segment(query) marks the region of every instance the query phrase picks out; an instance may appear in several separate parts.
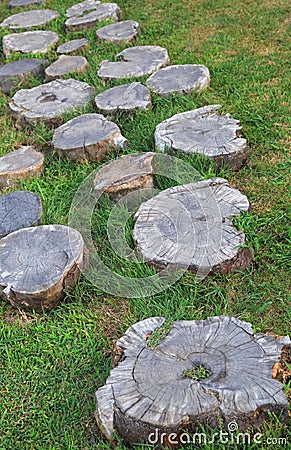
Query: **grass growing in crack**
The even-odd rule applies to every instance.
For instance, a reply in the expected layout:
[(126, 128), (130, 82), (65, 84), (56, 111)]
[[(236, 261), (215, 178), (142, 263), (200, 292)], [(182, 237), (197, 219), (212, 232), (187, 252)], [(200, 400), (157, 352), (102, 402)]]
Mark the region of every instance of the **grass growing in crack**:
[(211, 375), (211, 371), (207, 369), (202, 365), (198, 366), (191, 369), (188, 369), (183, 372), (183, 376), (193, 380), (196, 381), (200, 381), (207, 378)]

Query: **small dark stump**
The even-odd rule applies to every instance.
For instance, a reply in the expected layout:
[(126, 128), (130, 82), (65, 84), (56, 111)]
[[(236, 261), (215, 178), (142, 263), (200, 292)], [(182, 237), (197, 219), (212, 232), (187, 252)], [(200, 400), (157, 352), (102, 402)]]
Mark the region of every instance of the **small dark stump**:
[(42, 10), (35, 10), (27, 11), (12, 15), (4, 20), (0, 25), (2, 27), (8, 27), (11, 29), (27, 29), (38, 26), (47, 24), (57, 17), (59, 17), (59, 12), (47, 9)]
[(3, 47), (3, 52), (6, 58), (12, 53), (19, 52), (26, 54), (31, 53), (33, 54), (38, 53), (47, 53), (58, 41), (58, 36), (55, 32), (38, 30), (36, 31), (29, 31), (21, 33), (15, 33), (4, 36), (2, 41)]
[(128, 20), (108, 25), (101, 28), (96, 31), (97, 38), (103, 41), (112, 42), (119, 44), (123, 42), (129, 42), (133, 40), (140, 35), (140, 30), (139, 23), (135, 21), (131, 20)]
[(77, 73), (86, 71), (88, 67), (88, 62), (86, 58), (82, 56), (73, 56), (61, 55), (57, 61), (53, 62), (50, 66), (46, 68), (45, 73), (48, 80), (53, 80), (62, 77), (63, 75), (70, 74), (77, 72)]
[(145, 110), (151, 108), (151, 98), (150, 91), (144, 86), (138, 82), (131, 83), (114, 87), (102, 92), (95, 97), (95, 103), (98, 110), (104, 114), (109, 114), (114, 113), (118, 111), (122, 111), (127, 113), (138, 109)]
[(41, 199), (38, 195), (28, 191), (17, 191), (1, 196), (0, 199), (0, 238), (1, 238), (13, 232), (23, 228), (30, 227), (36, 224), (39, 225), (41, 216), (43, 212)]
[(88, 39), (84, 38), (80, 38), (82, 39), (75, 39), (67, 42), (59, 46), (56, 51), (60, 54), (64, 54), (71, 53), (81, 50), (87, 46), (89, 42)]
[(32, 177), (37, 176), (42, 174), (44, 170), (44, 158), (42, 153), (36, 151), (33, 147), (29, 146), (24, 146), (1, 157), (0, 160), (0, 188), (3, 188), (15, 186), (19, 180), (23, 180), (27, 177)]
[(0, 66), (0, 85), (4, 93), (9, 94), (11, 90), (17, 86), (20, 82), (23, 83), (28, 84), (30, 77), (44, 76), (44, 68), (48, 63), (47, 61), (35, 58), (29, 58), (18, 61), (14, 61)]
[(288, 421), (288, 402), (283, 390), (283, 384), (272, 378), (272, 367), (280, 358), (282, 347), (291, 341), (288, 336), (276, 339), (262, 333), (255, 334), (250, 324), (228, 316), (216, 316), (205, 320), (181, 321), (174, 322), (170, 330), (164, 330), (163, 338), (157, 338), (165, 321), (163, 317), (149, 318), (133, 325), (117, 343), (116, 350), (118, 364), (111, 372), (105, 386), (99, 388), (96, 394), (97, 401), (96, 418), (100, 429), (108, 439), (112, 439), (114, 430), (129, 444), (142, 443), (156, 443), (159, 448), (173, 444), (174, 439), (178, 447), (186, 443), (185, 438), (191, 439), (193, 433), (201, 431), (200, 424), (218, 428), (222, 422), (228, 432), (227, 424), (236, 422), (240, 430), (244, 432), (249, 426), (258, 427), (267, 419), (269, 411), (279, 415), (281, 421)]

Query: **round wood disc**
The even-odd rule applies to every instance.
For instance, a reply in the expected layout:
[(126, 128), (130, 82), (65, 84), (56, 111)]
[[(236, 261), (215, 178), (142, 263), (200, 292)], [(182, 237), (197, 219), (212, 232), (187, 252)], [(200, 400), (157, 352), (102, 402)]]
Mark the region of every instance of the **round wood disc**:
[(3, 52), (6, 58), (12, 53), (19, 52), (27, 54), (28, 53), (46, 53), (59, 41), (58, 36), (55, 32), (49, 31), (42, 31), (39, 30), (35, 31), (29, 31), (21, 33), (17, 33), (9, 34), (4, 36), (2, 41), (3, 47)]
[(141, 77), (152, 73), (162, 67), (170, 63), (168, 53), (166, 49), (159, 46), (137, 46), (135, 47), (127, 48), (115, 56), (121, 61), (111, 62), (107, 60), (102, 62), (98, 71), (98, 76), (102, 79), (119, 79), (135, 77)]
[(27, 84), (31, 77), (36, 77), (44, 75), (44, 68), (47, 64), (47, 61), (41, 59), (33, 58), (29, 58), (19, 61), (15, 61), (7, 63), (0, 67), (0, 85), (3, 92), (8, 94), (14, 88), (21, 82)]
[(140, 35), (140, 30), (138, 22), (131, 20), (127, 20), (117, 23), (108, 25), (101, 28), (96, 31), (97, 38), (104, 41), (113, 42), (118, 44), (124, 42), (129, 42), (133, 40)]
[(63, 297), (66, 288), (74, 285), (84, 264), (84, 243), (81, 234), (74, 229), (60, 225), (44, 225), (15, 231), (0, 240), (0, 296), (13, 305), (23, 309), (39, 311), (55, 307)]
[(86, 58), (82, 56), (73, 56), (61, 55), (58, 60), (53, 63), (45, 69), (45, 73), (48, 80), (53, 80), (61, 77), (67, 74), (71, 74), (74, 72), (78, 73), (87, 70), (88, 66), (88, 62)]
[(40, 220), (42, 213), (42, 203), (40, 198), (38, 195), (28, 191), (17, 191), (1, 196), (0, 199), (0, 238), (1, 238), (9, 234), (22, 228), (30, 227), (36, 224), (40, 224)]
[(74, 31), (91, 28), (95, 26), (99, 22), (104, 20), (111, 19), (115, 21), (119, 21), (121, 19), (122, 11), (116, 3), (103, 3), (98, 5), (96, 9), (88, 13), (89, 14), (75, 16), (68, 18), (65, 23), (67, 31), (68, 30)]
[(237, 171), (247, 158), (247, 142), (245, 138), (240, 137), (242, 128), (238, 120), (231, 118), (229, 114), (221, 115), (216, 112), (221, 105), (210, 105), (198, 109), (177, 114), (164, 121), (156, 127), (155, 136), (155, 142), (156, 148), (163, 152), (166, 151), (181, 151), (187, 153), (202, 154), (214, 160), (219, 164), (223, 162)]
[(117, 343), (116, 350), (119, 362), (111, 372), (105, 386), (98, 389), (96, 393), (97, 402), (96, 417), (98, 425), (107, 438), (112, 439), (112, 432), (117, 431), (128, 444), (147, 442), (161, 448), (170, 443), (170, 433), (175, 433), (178, 445), (183, 443), (182, 435), (201, 431), (201, 423), (218, 429), (222, 422), (226, 428), (229, 423), (236, 423), (241, 432), (250, 426), (259, 427), (263, 420), (267, 420), (269, 411), (279, 414), (282, 421), (288, 421), (288, 402), (283, 390), (283, 384), (272, 378), (272, 367), (280, 358), (283, 345), (291, 342), (288, 336), (276, 339), (261, 333), (255, 334), (250, 324), (228, 316), (216, 316), (204, 320), (176, 321), (163, 339), (157, 339), (155, 344), (151, 346), (151, 337), (165, 322), (164, 317), (153, 317), (133, 325)]
[(98, 6), (100, 6), (101, 2), (96, 0), (85, 0), (85, 1), (75, 4), (67, 9), (66, 12), (66, 17), (68, 18), (76, 16), (82, 16), (84, 13), (92, 11), (97, 9)]
[(118, 111), (130, 112), (139, 109), (145, 110), (151, 108), (151, 98), (150, 91), (144, 86), (138, 82), (134, 82), (128, 84), (117, 86), (102, 92), (95, 97), (95, 103), (98, 110), (104, 114), (114, 113)]
[(1, 157), (0, 160), (0, 188), (7, 187), (11, 187), (16, 185), (19, 180), (23, 180), (27, 177), (31, 177), (43, 174), (44, 168), (44, 157), (42, 153), (36, 151), (33, 147), (29, 146), (24, 146)]
[(67, 42), (61, 45), (57, 48), (57, 53), (61, 54), (65, 54), (74, 52), (80, 50), (81, 50), (85, 47), (86, 47), (89, 42), (88, 39), (84, 38), (80, 38), (82, 39), (75, 39)]
[(22, 12), (12, 15), (5, 19), (0, 25), (2, 27), (8, 27), (11, 29), (27, 29), (38, 26), (47, 24), (57, 17), (59, 17), (59, 12), (47, 9), (43, 9), (41, 10), (34, 10)]
[(211, 179), (174, 187), (161, 192), (156, 196), (141, 205), (135, 216), (134, 235), (137, 247), (145, 261), (159, 268), (171, 267), (187, 269), (202, 275), (217, 271), (225, 273), (238, 269), (243, 270), (249, 265), (252, 259), (252, 252), (246, 246), (246, 239), (244, 233), (238, 231), (232, 224), (230, 217), (238, 215), (242, 211), (246, 211), (250, 208), (247, 198), (236, 189), (230, 187), (227, 180), (220, 178)]

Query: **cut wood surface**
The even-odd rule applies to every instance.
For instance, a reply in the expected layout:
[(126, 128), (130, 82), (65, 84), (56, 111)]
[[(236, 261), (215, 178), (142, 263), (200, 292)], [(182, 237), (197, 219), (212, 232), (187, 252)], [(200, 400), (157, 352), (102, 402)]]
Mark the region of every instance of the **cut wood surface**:
[(95, 103), (98, 110), (104, 114), (114, 113), (117, 111), (130, 112), (134, 110), (139, 109), (145, 110), (151, 108), (151, 97), (149, 89), (138, 82), (131, 83), (114, 87), (102, 92), (95, 97)]
[(7, 187), (11, 187), (17, 184), (18, 180), (23, 180), (27, 177), (31, 177), (43, 174), (44, 168), (44, 158), (42, 153), (36, 151), (33, 147), (29, 146), (24, 146), (1, 157), (0, 160), (0, 188)]
[[(119, 362), (111, 372), (105, 386), (96, 391), (97, 407), (95, 415), (100, 429), (111, 440), (113, 431), (117, 431), (129, 444), (144, 442), (155, 443), (160, 447), (171, 444), (170, 433), (175, 433), (178, 438), (187, 430), (190, 433), (201, 432), (200, 423), (218, 428), (222, 422), (229, 433), (228, 424), (236, 422), (242, 431), (250, 426), (259, 427), (263, 420), (268, 420), (268, 411), (279, 414), (281, 422), (288, 421), (288, 402), (283, 390), (283, 384), (272, 378), (272, 367), (280, 358), (283, 345), (291, 342), (288, 336), (276, 339), (262, 333), (255, 334), (250, 324), (228, 316), (216, 316), (205, 320), (179, 321), (174, 322), (164, 338), (157, 340), (153, 335), (165, 322), (164, 317), (153, 317), (133, 325), (117, 343), (116, 350)], [(182, 445), (183, 441), (178, 440), (177, 444)]]
[(22, 228), (30, 227), (36, 224), (40, 225), (40, 220), (42, 213), (42, 203), (40, 198), (38, 195), (28, 191), (18, 191), (0, 196), (0, 238), (1, 238), (9, 234)]
[(82, 16), (84, 13), (96, 10), (99, 6), (100, 6), (101, 2), (96, 0), (85, 0), (85, 1), (77, 3), (73, 5), (66, 10), (66, 17), (68, 18), (78, 16)]
[(34, 10), (21, 12), (8, 17), (0, 24), (1, 27), (7, 27), (11, 29), (27, 29), (38, 26), (47, 24), (57, 17), (59, 17), (59, 12), (47, 9), (43, 9), (41, 10)]
[(84, 264), (85, 247), (81, 234), (74, 229), (60, 225), (44, 225), (20, 230), (10, 234), (0, 240), (0, 296), (14, 306), (22, 309), (39, 311), (43, 309), (48, 310), (56, 306), (63, 297), (65, 288), (74, 286)]
[(102, 3), (96, 7), (96, 9), (83, 15), (83, 14), (79, 15), (75, 15), (67, 19), (65, 23), (67, 30), (74, 31), (86, 29), (94, 27), (98, 22), (109, 19), (116, 21), (120, 20), (122, 15), (122, 11), (116, 3)]
[(28, 84), (31, 77), (44, 76), (44, 68), (48, 65), (48, 61), (42, 59), (32, 58), (28, 58), (20, 61), (14, 61), (0, 66), (0, 85), (3, 92), (8, 94), (14, 88), (21, 82), (22, 83)]
[(128, 48), (116, 55), (116, 59), (120, 59), (120, 61), (112, 62), (106, 60), (102, 62), (98, 71), (98, 76), (102, 79), (120, 79), (134, 77), (139, 77), (150, 74), (162, 67), (163, 67), (170, 63), (169, 56), (167, 50), (159, 46), (152, 46), (139, 46)]
[(174, 187), (161, 192), (156, 196), (141, 205), (135, 215), (134, 236), (138, 250), (146, 261), (158, 268), (180, 268), (187, 269), (202, 275), (214, 272), (228, 273), (233, 270), (244, 270), (252, 261), (252, 252), (246, 245), (246, 236), (232, 225), (231, 217), (249, 209), (249, 203), (246, 196), (230, 186), (227, 180), (220, 178), (211, 178), (211, 179)]
[(218, 114), (219, 105), (209, 105), (204, 107), (175, 115), (159, 124), (156, 128), (155, 135), (155, 142), (157, 149), (163, 152), (168, 151), (181, 151), (187, 153), (202, 154), (213, 159), (219, 164), (224, 163), (232, 167), (233, 169), (238, 170), (247, 158), (247, 140), (241, 137), (241, 128), (239, 120), (231, 118), (229, 114), (223, 115)]
[(89, 42), (88, 39), (84, 38), (80, 38), (82, 39), (75, 39), (67, 42), (59, 46), (56, 51), (60, 54), (65, 54), (70, 53), (81, 50), (87, 46)]
[(122, 136), (119, 128), (115, 123), (108, 120), (101, 114), (84, 114), (69, 121), (55, 130), (52, 142), (54, 147), (59, 155), (75, 160), (84, 159), (101, 161), (109, 150), (126, 147), (128, 141)]
[(52, 31), (46, 31), (38, 30), (36, 31), (30, 31), (19, 33), (15, 33), (4, 36), (2, 40), (3, 52), (6, 58), (12, 53), (19, 52), (26, 54), (31, 53), (33, 54), (38, 53), (46, 53), (55, 45), (56, 45), (59, 39), (57, 34)]
[(82, 56), (73, 56), (61, 55), (58, 59), (45, 69), (45, 73), (48, 80), (53, 80), (61, 77), (67, 74), (71, 74), (74, 72), (84, 72), (88, 67), (88, 62), (86, 58)]
[(29, 6), (39, 4), (45, 5), (46, 4), (46, 0), (9, 0), (8, 7), (12, 8), (13, 7)]
[(108, 25), (101, 28), (96, 31), (96, 35), (98, 39), (102, 40), (116, 43), (129, 42), (133, 40), (140, 35), (140, 30), (139, 23), (135, 21), (131, 20), (127, 20), (117, 23)]

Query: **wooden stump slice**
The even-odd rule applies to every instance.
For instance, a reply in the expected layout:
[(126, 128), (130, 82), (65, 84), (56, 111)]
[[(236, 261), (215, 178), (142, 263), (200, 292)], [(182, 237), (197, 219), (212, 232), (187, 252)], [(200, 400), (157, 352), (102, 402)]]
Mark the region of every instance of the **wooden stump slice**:
[(59, 17), (59, 12), (47, 9), (42, 10), (35, 10), (27, 11), (12, 15), (4, 20), (0, 25), (2, 27), (8, 27), (11, 29), (27, 29), (38, 26), (47, 24), (57, 17)]
[(56, 306), (64, 296), (64, 289), (74, 286), (84, 265), (84, 242), (79, 232), (71, 228), (60, 225), (46, 225), (19, 230), (0, 240), (0, 296), (14, 306), (22, 309), (39, 311), (43, 309), (48, 310)]
[(224, 162), (235, 170), (239, 169), (247, 158), (247, 140), (241, 137), (241, 128), (239, 120), (231, 118), (229, 114), (221, 115), (216, 112), (221, 105), (210, 105), (198, 109), (177, 114), (164, 121), (156, 127), (155, 136), (155, 140), (156, 148), (163, 152), (168, 151), (181, 151), (187, 153), (202, 154), (212, 159), (219, 165)]
[(47, 53), (58, 41), (58, 36), (55, 32), (49, 31), (29, 31), (21, 33), (15, 33), (4, 36), (2, 41), (3, 47), (3, 52), (6, 58), (12, 53), (19, 52), (26, 54), (31, 53), (33, 54), (38, 53)]
[(84, 114), (73, 119), (56, 129), (52, 141), (54, 147), (59, 155), (74, 160), (83, 160), (85, 159), (97, 161), (101, 161), (106, 153), (111, 149), (122, 148), (126, 146), (127, 140), (121, 134), (119, 127), (114, 123), (108, 120), (103, 116), (99, 114)]
[(19, 149), (5, 155), (0, 158), (0, 188), (7, 187), (11, 187), (16, 185), (19, 180), (22, 180), (28, 177), (32, 177), (37, 176), (42, 174), (44, 170), (44, 158), (42, 153), (36, 151), (33, 147), (29, 146), (24, 146)]
[(144, 260), (158, 268), (181, 268), (196, 272), (200, 275), (206, 275), (210, 272), (228, 273), (234, 270), (244, 270), (252, 261), (252, 252), (246, 245), (246, 239), (244, 233), (238, 231), (232, 224), (231, 217), (249, 209), (249, 203), (246, 197), (237, 190), (229, 186), (227, 180), (220, 178), (211, 179), (174, 187), (161, 192), (156, 196), (141, 205), (135, 216), (134, 235), (137, 246)]
[(11, 8), (14, 7), (31, 6), (31, 5), (40, 4), (45, 5), (46, 1), (47, 0), (10, 0), (7, 6)]
[(4, 93), (9, 94), (20, 82), (27, 84), (30, 78), (33, 77), (44, 76), (44, 67), (49, 63), (46, 61), (41, 59), (33, 58), (30, 58), (19, 61), (15, 61), (7, 63), (0, 67), (0, 84), (1, 88)]
[(135, 21), (131, 20), (127, 20), (115, 24), (111, 24), (103, 27), (97, 30), (96, 33), (97, 38), (103, 41), (107, 41), (112, 42), (119, 44), (123, 42), (129, 42), (133, 40), (140, 35), (140, 30), (139, 23)]
[(63, 80), (58, 79), (30, 89), (24, 89), (17, 92), (13, 97), (9, 105), (11, 111), (13, 116), (17, 120), (20, 125), (24, 125), (30, 122), (34, 122), (40, 120), (46, 121), (48, 123), (52, 123), (66, 111), (72, 111), (87, 104), (95, 93), (95, 88), (91, 87), (87, 83), (72, 79)]
[(101, 3), (96, 9), (92, 11), (87, 14), (79, 16), (74, 16), (67, 19), (65, 23), (67, 31), (68, 30), (74, 31), (79, 30), (86, 29), (94, 27), (99, 22), (104, 20), (111, 19), (117, 22), (121, 19), (122, 13), (121, 9), (119, 7), (116, 3)]
[(70, 53), (81, 50), (87, 46), (89, 42), (86, 38), (82, 38), (80, 39), (75, 39), (67, 42), (61, 45), (57, 48), (57, 53), (61, 54), (65, 54)]
[(128, 48), (116, 55), (116, 59), (120, 57), (121, 61), (111, 62), (107, 60), (102, 62), (98, 71), (98, 76), (102, 79), (120, 79), (134, 77), (139, 77), (150, 74), (162, 67), (170, 63), (168, 53), (166, 49), (159, 46), (137, 46), (135, 47)]
[(175, 447), (192, 442), (193, 433), (201, 431), (200, 424), (218, 428), (221, 422), (229, 433), (228, 424), (236, 422), (240, 430), (244, 431), (250, 426), (259, 427), (263, 420), (268, 420), (268, 411), (280, 415), (280, 421), (288, 421), (288, 402), (283, 390), (283, 384), (272, 378), (272, 367), (279, 359), (283, 345), (290, 342), (290, 337), (275, 339), (262, 333), (255, 334), (250, 324), (228, 316), (216, 316), (205, 320), (175, 321), (166, 336), (153, 346), (150, 340), (166, 320), (162, 317), (149, 318), (132, 326), (118, 342), (116, 349), (120, 356), (118, 365), (112, 370), (104, 386), (96, 391), (97, 407), (95, 415), (100, 429), (111, 440), (114, 430), (129, 444), (146, 442), (163, 448), (167, 445)]
[(182, 94), (186, 94), (193, 91), (200, 92), (210, 84), (210, 76), (208, 68), (202, 65), (190, 64), (184, 65), (176, 65), (163, 68), (151, 75), (147, 81), (147, 85), (155, 92), (164, 97), (165, 97), (175, 92)]
[(86, 58), (82, 56), (71, 56), (61, 55), (58, 60), (53, 63), (48, 67), (46, 68), (45, 73), (48, 80), (53, 80), (61, 77), (67, 74), (71, 74), (76, 71), (77, 73), (86, 71), (88, 67), (88, 62)]
[(133, 82), (133, 83), (117, 86), (102, 92), (95, 97), (95, 103), (98, 110), (104, 114), (108, 114), (118, 112), (116, 111), (130, 112), (137, 109), (148, 110), (151, 106), (151, 100), (150, 91), (144, 86), (138, 82)]
[(13, 232), (23, 228), (30, 227), (36, 224), (40, 225), (40, 219), (43, 211), (41, 199), (38, 195), (28, 191), (17, 191), (1, 196), (0, 199), (0, 238), (1, 238)]
[(84, 1), (76, 4), (70, 7), (66, 10), (66, 17), (68, 18), (78, 16), (82, 16), (84, 13), (96, 10), (100, 5), (101, 3), (100, 1), (92, 0), (86, 0)]
[(122, 156), (107, 164), (106, 164), (99, 169), (94, 180), (93, 186), (95, 191), (100, 191), (105, 192), (111, 195), (115, 198), (122, 196), (129, 192), (140, 189), (149, 188), (153, 188), (153, 179), (154, 169), (152, 165), (152, 160), (155, 154), (149, 151), (148, 153), (132, 154)]

